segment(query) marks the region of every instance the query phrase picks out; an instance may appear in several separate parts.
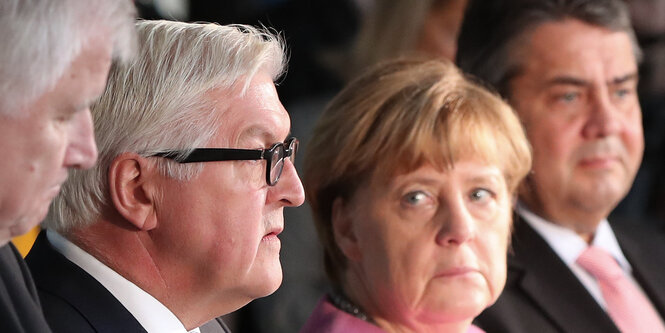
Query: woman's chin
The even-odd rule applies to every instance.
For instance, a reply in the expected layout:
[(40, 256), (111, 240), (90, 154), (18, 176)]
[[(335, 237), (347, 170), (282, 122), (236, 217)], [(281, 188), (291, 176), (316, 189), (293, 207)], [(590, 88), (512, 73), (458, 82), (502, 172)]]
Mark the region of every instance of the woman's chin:
[(450, 295), (445, 299), (430, 306), (428, 310), (422, 311), (422, 319), (432, 322), (446, 323), (461, 322), (467, 321), (470, 322), (484, 310), (488, 306), (490, 301), (487, 293), (475, 292), (467, 292), (466, 296), (458, 297), (451, 297)]

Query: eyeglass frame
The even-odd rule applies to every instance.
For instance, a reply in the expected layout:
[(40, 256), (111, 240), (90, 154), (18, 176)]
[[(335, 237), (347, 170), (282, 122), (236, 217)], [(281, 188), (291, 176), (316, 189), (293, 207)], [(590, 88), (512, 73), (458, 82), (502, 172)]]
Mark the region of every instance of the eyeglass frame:
[[(275, 186), (281, 177), (284, 166), (284, 159), (288, 158), (294, 163), (299, 144), (299, 140), (293, 136), (282, 142), (277, 142), (267, 149), (249, 149), (227, 148), (194, 148), (188, 156), (182, 159), (177, 158), (184, 152), (178, 150), (158, 152), (150, 156), (167, 158), (179, 163), (194, 163), (207, 162), (230, 161), (255, 160), (266, 160), (266, 183), (270, 186)], [(282, 164), (276, 177), (273, 183), (271, 180), (272, 158), (278, 153), (278, 148), (282, 148), (283, 154), (281, 158)], [(277, 160), (274, 165), (277, 166), (280, 160)]]

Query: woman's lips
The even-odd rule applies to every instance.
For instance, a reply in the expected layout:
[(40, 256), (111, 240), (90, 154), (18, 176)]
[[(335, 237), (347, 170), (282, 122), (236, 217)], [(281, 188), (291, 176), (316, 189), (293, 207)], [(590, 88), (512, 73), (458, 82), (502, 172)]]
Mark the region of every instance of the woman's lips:
[(475, 273), (479, 273), (479, 270), (471, 267), (463, 266), (457, 266), (459, 267), (454, 267), (450, 268), (440, 271), (436, 274), (436, 277), (459, 277), (464, 276)]

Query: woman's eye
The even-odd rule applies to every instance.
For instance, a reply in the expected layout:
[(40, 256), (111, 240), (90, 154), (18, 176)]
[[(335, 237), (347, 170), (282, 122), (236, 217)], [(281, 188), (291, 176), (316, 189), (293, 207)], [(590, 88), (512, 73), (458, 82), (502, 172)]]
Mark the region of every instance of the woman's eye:
[(426, 202), (429, 198), (429, 196), (425, 193), (421, 191), (415, 191), (407, 193), (403, 198), (403, 201), (408, 204), (413, 206), (418, 205), (420, 205)]
[(473, 201), (478, 202), (482, 202), (487, 200), (491, 198), (493, 193), (486, 189), (480, 188), (477, 189), (474, 189), (470, 194), (470, 199)]

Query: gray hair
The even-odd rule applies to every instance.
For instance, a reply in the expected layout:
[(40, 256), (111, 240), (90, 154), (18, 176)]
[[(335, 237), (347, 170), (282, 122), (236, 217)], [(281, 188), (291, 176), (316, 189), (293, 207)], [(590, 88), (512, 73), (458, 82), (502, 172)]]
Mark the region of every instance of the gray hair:
[(131, 0), (1, 0), (0, 6), (0, 71), (0, 114), (17, 115), (19, 111), (53, 87), (71, 63), (78, 55), (90, 38), (102, 35), (113, 42), (113, 58), (127, 60), (134, 50), (136, 42), (134, 28), (135, 9)]
[[(108, 187), (107, 174), (112, 161), (122, 152), (134, 152), (144, 156), (150, 156), (157, 152), (184, 148), (184, 158), (192, 149), (206, 145), (217, 132), (219, 112), (213, 107), (216, 102), (204, 95), (214, 89), (230, 89), (238, 85), (245, 91), (254, 75), (263, 70), (276, 79), (283, 73), (286, 64), (285, 47), (281, 36), (266, 30), (243, 25), (198, 24), (167, 21), (142, 21), (137, 23), (140, 45), (138, 58), (131, 64), (113, 63), (106, 90), (98, 102), (91, 108), (99, 154), (98, 164), (90, 170), (72, 170), (60, 193), (53, 202), (45, 226), (64, 232), (70, 228), (93, 223), (100, 215), (103, 208), (111, 205)], [(181, 165), (168, 159), (156, 159), (157, 166), (163, 174), (179, 180), (186, 180), (196, 176), (201, 171), (201, 165)]]
[(632, 42), (636, 60), (641, 60), (641, 52), (630, 21), (630, 15), (625, 3), (621, 0), (478, 0), (472, 0), (467, 9), (458, 40), (458, 51), (455, 60), (461, 69), (485, 81), (495, 87), (503, 97), (509, 97), (509, 82), (521, 69), (521, 60), (516, 50), (529, 32), (541, 24), (569, 19), (575, 19), (591, 25), (602, 27), (614, 31), (621, 31), (628, 34)]

